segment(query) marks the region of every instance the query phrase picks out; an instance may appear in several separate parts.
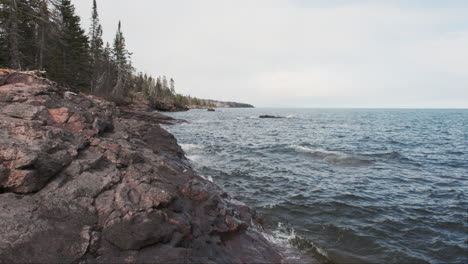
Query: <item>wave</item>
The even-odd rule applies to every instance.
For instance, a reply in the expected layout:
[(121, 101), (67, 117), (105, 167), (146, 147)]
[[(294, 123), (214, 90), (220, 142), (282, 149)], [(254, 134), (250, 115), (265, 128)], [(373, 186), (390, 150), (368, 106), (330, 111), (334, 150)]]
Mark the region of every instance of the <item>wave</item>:
[(274, 203), (267, 203), (263, 205), (260, 205), (259, 207), (267, 209), (272, 209), (278, 206), (279, 205), (281, 204), (278, 201), (277, 203), (273, 202)]
[(375, 159), (381, 159), (389, 161), (395, 161), (407, 164), (411, 164), (419, 167), (421, 164), (415, 161), (396, 151), (390, 151), (392, 152), (377, 153), (363, 154), (363, 156), (368, 157), (374, 160)]
[(298, 145), (292, 146), (294, 150), (308, 154), (312, 156), (320, 159), (331, 164), (343, 166), (359, 166), (368, 165), (373, 163), (373, 161), (348, 154), (342, 152), (334, 151), (330, 151), (318, 148), (317, 149), (313, 148), (306, 147)]
[(214, 183), (213, 177), (208, 175), (209, 176), (203, 176), (205, 175), (201, 174), (199, 176), (206, 180)]
[(326, 150), (319, 148), (313, 148), (296, 145), (292, 147), (294, 150), (309, 154), (324, 161), (335, 165), (346, 166), (363, 166), (372, 164), (380, 160), (395, 161), (420, 166), (422, 165), (408, 158), (400, 153), (396, 151), (380, 153), (375, 153), (355, 155), (348, 154), (343, 152)]
[(372, 157), (382, 158), (391, 159), (395, 159), (404, 158), (404, 156), (400, 154), (400, 153), (396, 151), (391, 151), (393, 152), (376, 153), (368, 154), (364, 154), (365, 156)]
[(308, 262), (316, 263), (318, 259), (321, 262), (325, 263), (329, 263), (328, 255), (326, 251), (316, 245), (310, 240), (304, 238), (296, 234), (295, 230), (292, 228), (287, 228), (280, 222), (278, 222), (278, 226), (270, 232), (266, 233), (259, 230), (262, 235), (266, 239), (271, 243), (275, 245), (280, 249), (280, 253), (285, 259), (287, 263), (310, 263)]
[(189, 155), (188, 154), (187, 159), (195, 163), (199, 162), (203, 157), (204, 156), (198, 155)]
[(195, 149), (201, 149), (205, 147), (203, 145), (193, 144), (179, 144), (182, 148), (184, 151), (185, 152), (189, 152)]

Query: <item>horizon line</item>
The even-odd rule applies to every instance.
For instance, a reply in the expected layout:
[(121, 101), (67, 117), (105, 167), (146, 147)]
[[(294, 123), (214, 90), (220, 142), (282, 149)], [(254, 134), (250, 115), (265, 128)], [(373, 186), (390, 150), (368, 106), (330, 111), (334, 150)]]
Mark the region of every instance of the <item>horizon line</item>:
[(425, 110), (432, 110), (430, 109), (439, 110), (468, 110), (468, 107), (453, 107), (449, 108), (445, 107), (287, 107), (279, 106), (281, 107), (275, 106), (258, 106), (258, 107), (254, 105), (254, 108), (261, 108), (292, 109), (404, 109)]

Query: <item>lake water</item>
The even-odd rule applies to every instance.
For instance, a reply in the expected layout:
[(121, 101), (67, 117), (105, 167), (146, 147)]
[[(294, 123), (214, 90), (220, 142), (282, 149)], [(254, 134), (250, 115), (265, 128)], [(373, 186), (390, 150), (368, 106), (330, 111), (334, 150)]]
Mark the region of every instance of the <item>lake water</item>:
[[(468, 233), (468, 110), (404, 110), (382, 109), (219, 109), (215, 112), (200, 110), (169, 114), (174, 117), (184, 119), (190, 123), (166, 127), (176, 137), (199, 174), (221, 186), (237, 199), (256, 209), (279, 241), (284, 240), (309, 254), (321, 257), (333, 263), (468, 263)], [(283, 116), (283, 119), (258, 119), (263, 114)]]

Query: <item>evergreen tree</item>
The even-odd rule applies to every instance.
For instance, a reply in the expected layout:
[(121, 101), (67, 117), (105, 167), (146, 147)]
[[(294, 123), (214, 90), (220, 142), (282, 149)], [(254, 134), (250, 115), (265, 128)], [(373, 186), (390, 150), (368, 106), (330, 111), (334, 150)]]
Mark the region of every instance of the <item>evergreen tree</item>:
[(58, 26), (58, 32), (59, 38), (57, 41), (57, 46), (51, 55), (54, 60), (54, 62), (49, 65), (48, 71), (53, 79), (57, 81), (79, 89), (84, 90), (89, 87), (90, 79), (90, 60), (88, 39), (80, 25), (80, 19), (75, 13), (75, 9), (70, 0), (60, 0), (57, 10), (56, 19)]
[(125, 96), (128, 91), (126, 91), (126, 85), (128, 85), (129, 80), (131, 76), (133, 70), (131, 65), (129, 61), (131, 53), (129, 53), (126, 47), (125, 39), (122, 32), (121, 27), (121, 23), (119, 20), (118, 27), (114, 41), (113, 51), (114, 61), (117, 71), (117, 78), (116, 83), (113, 90), (114, 95), (121, 97), (121, 96)]
[[(32, 69), (41, 68), (44, 56), (45, 44), (44, 46), (45, 33), (44, 29), (46, 25), (50, 23), (47, 14), (48, 12), (46, 0), (0, 0), (0, 47), (4, 48), (0, 52), (1, 62), (4, 66), (8, 65), (12, 68), (17, 69)], [(8, 60), (8, 63), (4, 62)]]
[(40, 70), (44, 70), (47, 53), (47, 42), (50, 42), (50, 30), (51, 26), (50, 15), (47, 0), (39, 0), (38, 3), (38, 14), (36, 19), (37, 23), (37, 38), (36, 45), (37, 51), (36, 68)]
[(95, 91), (99, 94), (106, 95), (107, 95), (111, 94), (116, 82), (116, 69), (112, 56), (112, 49), (109, 43), (107, 42), (105, 47), (103, 51), (102, 60), (103, 65), (102, 66), (102, 74), (99, 80), (98, 79), (98, 84), (102, 82), (102, 84), (98, 90)]
[(37, 68), (38, 56), (38, 49), (37, 49), (39, 41), (38, 26), (38, 7), (39, 1), (35, 0), (15, 0), (17, 9), (17, 13), (16, 15), (18, 19), (17, 26), (17, 36), (19, 55), (19, 62), (20, 68), (25, 69), (32, 69)]
[(102, 88), (104, 84), (105, 74), (105, 69), (106, 59), (103, 55), (104, 51), (102, 36), (103, 31), (99, 19), (96, 0), (93, 0), (93, 5), (91, 21), (91, 25), (89, 34), (90, 44), (90, 49), (91, 69), (93, 70), (91, 80), (91, 92), (99, 92)]
[(18, 26), (19, 22), (18, 15), (18, 7), (17, 0), (10, 0), (4, 2), (8, 15), (6, 23), (6, 33), (8, 42), (9, 58), (9, 63), (11, 68), (17, 69), (21, 69), (20, 57), (19, 44), (20, 46), (19, 39), (19, 31)]
[(7, 28), (7, 23), (8, 17), (9, 15), (7, 11), (8, 7), (6, 0), (0, 0), (0, 67), (8, 67), (9, 63), (9, 51), (8, 47)]
[(95, 93), (108, 98), (120, 101), (124, 96), (133, 95), (141, 92), (152, 106), (158, 109), (167, 109), (168, 105), (209, 105), (206, 101), (193, 97), (176, 94), (174, 78), (170, 78), (169, 82), (166, 76), (155, 78), (142, 73), (134, 75), (131, 60), (131, 54), (127, 49), (120, 21), (112, 47), (108, 44), (104, 47), (102, 37), (102, 27), (100, 23), (96, 0), (93, 0), (93, 5), (90, 30), (88, 39), (80, 25), (80, 18), (75, 14), (75, 10), (71, 0), (0, 0), (0, 66), (5, 67), (29, 69), (45, 69), (50, 79), (66, 85)]
[(168, 89), (169, 89), (168, 81), (167, 80), (166, 76), (163, 76), (162, 79), (162, 86), (165, 90)]
[(93, 0), (93, 5), (91, 21), (91, 25), (89, 34), (90, 46), (90, 51), (91, 59), (92, 61), (96, 61), (101, 54), (103, 50), (102, 29), (99, 19), (96, 0)]
[(170, 81), (170, 90), (172, 94), (175, 94), (175, 82), (173, 78), (171, 78)]

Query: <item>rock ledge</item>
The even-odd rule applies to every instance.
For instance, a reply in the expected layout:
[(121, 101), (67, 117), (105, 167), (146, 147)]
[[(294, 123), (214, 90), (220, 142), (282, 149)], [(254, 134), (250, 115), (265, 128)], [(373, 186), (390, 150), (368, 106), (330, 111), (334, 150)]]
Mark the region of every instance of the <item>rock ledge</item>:
[(95, 97), (73, 93), (46, 80), (24, 74), (7, 72), (0, 76), (0, 263), (230, 263), (280, 263), (283, 259), (276, 249), (257, 230), (263, 229), (254, 211), (231, 200), (228, 194), (212, 183), (198, 176), (189, 165), (175, 138), (158, 124), (177, 122), (170, 117), (118, 108), (113, 104)]

